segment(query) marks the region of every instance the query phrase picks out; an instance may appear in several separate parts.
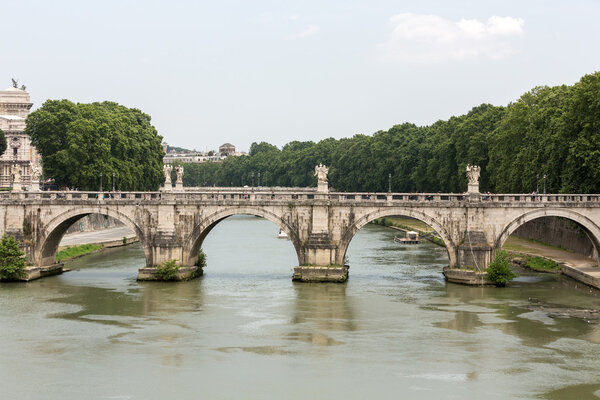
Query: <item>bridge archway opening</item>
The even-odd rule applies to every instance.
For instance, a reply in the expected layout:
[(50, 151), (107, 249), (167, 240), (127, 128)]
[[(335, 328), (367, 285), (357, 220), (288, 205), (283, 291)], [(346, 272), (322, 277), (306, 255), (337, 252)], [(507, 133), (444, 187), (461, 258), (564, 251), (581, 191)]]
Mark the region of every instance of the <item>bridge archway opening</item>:
[[(267, 212), (244, 210), (226, 210), (209, 217), (195, 227), (184, 247), (184, 259), (187, 255), (187, 265), (195, 264), (200, 248), (206, 255), (207, 265), (206, 274), (213, 270), (217, 273), (248, 274), (281, 274), (289, 278), (292, 268), (298, 265), (300, 243), (296, 233), (291, 227), (275, 216)], [(280, 233), (286, 237), (279, 237)]]
[[(430, 262), (442, 265), (456, 265), (456, 252), (455, 247), (444, 227), (434, 219), (423, 213), (412, 210), (396, 209), (398, 210), (387, 210), (370, 214), (356, 220), (347, 230), (340, 243), (340, 253), (344, 262), (348, 262), (351, 267), (356, 261), (351, 253), (360, 253), (360, 251), (352, 251), (351, 243), (355, 242), (355, 237), (360, 236), (356, 240), (365, 242), (357, 245), (373, 247), (372, 251), (379, 251), (379, 256), (383, 256), (390, 252), (390, 262), (397, 262), (400, 256), (403, 260), (420, 264)], [(413, 231), (418, 233), (419, 244), (407, 243), (399, 239), (407, 238), (407, 231)], [(374, 231), (371, 236), (376, 243), (372, 245), (368, 237), (362, 238), (359, 232), (362, 228)]]
[[(576, 212), (564, 210), (538, 210), (525, 214), (510, 222), (503, 230), (496, 244), (497, 249), (510, 250), (543, 256), (556, 251), (564, 251), (575, 254), (574, 258), (581, 257), (586, 257), (599, 263), (600, 237), (600, 227), (584, 216)], [(555, 257), (562, 257), (558, 252)]]
[(114, 247), (133, 242), (137, 239), (143, 249), (145, 264), (148, 265), (151, 256), (141, 229), (128, 217), (118, 212), (112, 211), (99, 212), (98, 210), (90, 210), (81, 209), (66, 212), (56, 217), (47, 224), (39, 241), (36, 251), (37, 264), (43, 266), (51, 265), (57, 262), (57, 256), (60, 249), (88, 244), (97, 244), (102, 243), (103, 247)]

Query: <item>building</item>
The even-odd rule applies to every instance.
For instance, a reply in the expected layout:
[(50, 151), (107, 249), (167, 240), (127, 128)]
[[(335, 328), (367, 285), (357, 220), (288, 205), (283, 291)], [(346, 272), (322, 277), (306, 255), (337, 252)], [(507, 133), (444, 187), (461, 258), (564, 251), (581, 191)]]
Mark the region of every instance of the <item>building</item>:
[(235, 146), (230, 143), (225, 143), (219, 147), (219, 155), (227, 156), (231, 155), (235, 155), (236, 151), (234, 150), (236, 150)]
[(12, 87), (0, 92), (0, 129), (4, 132), (7, 142), (7, 149), (0, 157), (0, 188), (7, 188), (12, 186), (13, 173), (12, 171), (13, 165), (21, 169), (22, 184), (28, 185), (30, 181), (30, 175), (34, 164), (40, 164), (41, 159), (35, 148), (31, 145), (29, 136), (24, 132), (25, 128), (25, 120), (32, 106), (30, 99), (29, 93), (21, 89)]

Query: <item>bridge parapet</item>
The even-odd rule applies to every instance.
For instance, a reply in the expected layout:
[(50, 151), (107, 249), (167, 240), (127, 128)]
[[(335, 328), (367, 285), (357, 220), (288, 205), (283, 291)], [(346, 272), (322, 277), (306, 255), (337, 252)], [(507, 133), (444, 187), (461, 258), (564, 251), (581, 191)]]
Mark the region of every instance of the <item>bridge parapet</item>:
[(500, 203), (504, 205), (511, 203), (521, 206), (525, 203), (542, 206), (549, 205), (576, 207), (580, 205), (587, 207), (600, 207), (600, 194), (484, 194), (473, 196), (468, 194), (442, 193), (380, 193), (358, 192), (331, 192), (327, 194), (322, 194), (312, 191), (281, 190), (277, 191), (263, 189), (259, 190), (237, 189), (232, 189), (226, 190), (216, 190), (176, 192), (102, 192), (56, 191), (34, 192), (0, 192), (0, 202), (55, 201), (66, 201), (139, 202), (150, 202), (161, 203), (167, 201), (181, 202), (208, 201), (249, 201), (275, 202), (282, 201), (291, 202), (308, 201), (312, 202), (325, 201), (331, 204), (371, 204), (375, 203), (412, 204), (418, 203), (443, 206), (452, 203), (483, 206)]

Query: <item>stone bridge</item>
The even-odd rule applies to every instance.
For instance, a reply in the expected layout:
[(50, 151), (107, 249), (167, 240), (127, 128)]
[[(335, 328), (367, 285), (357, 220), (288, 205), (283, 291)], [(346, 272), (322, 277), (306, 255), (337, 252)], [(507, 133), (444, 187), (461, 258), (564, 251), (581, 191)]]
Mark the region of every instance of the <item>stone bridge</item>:
[(147, 267), (151, 267), (173, 259), (185, 266), (194, 266), (206, 235), (222, 220), (232, 215), (247, 214), (259, 216), (271, 221), (287, 233), (296, 251), (300, 268), (296, 270), (300, 279), (316, 274), (318, 280), (338, 280), (339, 276), (331, 272), (336, 268), (343, 268), (346, 251), (355, 233), (366, 224), (380, 217), (398, 215), (416, 218), (431, 226), (444, 241), (448, 254), (450, 268), (466, 268), (483, 272), (509, 235), (522, 224), (539, 217), (554, 216), (567, 218), (579, 224), (596, 249), (595, 256), (600, 245), (600, 195), (541, 195), (511, 194), (498, 195), (462, 194), (350, 193), (322, 191), (314, 189), (226, 188), (203, 188), (196, 191), (170, 192), (28, 192), (0, 193), (0, 233), (14, 235), (24, 244), (30, 263), (42, 267), (54, 264), (58, 246), (68, 227), (83, 216), (95, 213), (117, 218), (135, 232), (145, 253)]

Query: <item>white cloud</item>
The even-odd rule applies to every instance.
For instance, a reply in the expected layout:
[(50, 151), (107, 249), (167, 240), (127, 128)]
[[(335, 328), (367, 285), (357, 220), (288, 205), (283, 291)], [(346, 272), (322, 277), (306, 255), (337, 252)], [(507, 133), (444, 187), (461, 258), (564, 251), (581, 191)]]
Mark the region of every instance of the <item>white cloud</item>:
[(319, 32), (319, 27), (315, 25), (309, 25), (306, 29), (302, 31), (291, 36), (294, 39), (300, 39), (315, 35)]
[(300, 20), (300, 15), (293, 15), (289, 17), (290, 20), (295, 21)]
[(475, 19), (462, 19), (456, 22), (434, 15), (420, 15), (409, 13), (403, 13), (393, 16), (390, 21), (394, 27), (387, 40), (378, 46), (383, 59), (388, 60), (409, 63), (434, 63), (455, 60), (463, 60), (483, 57), (494, 59), (502, 58), (514, 54), (516, 50), (513, 45), (514, 38), (523, 34), (524, 20), (520, 18), (492, 16), (485, 23)]

